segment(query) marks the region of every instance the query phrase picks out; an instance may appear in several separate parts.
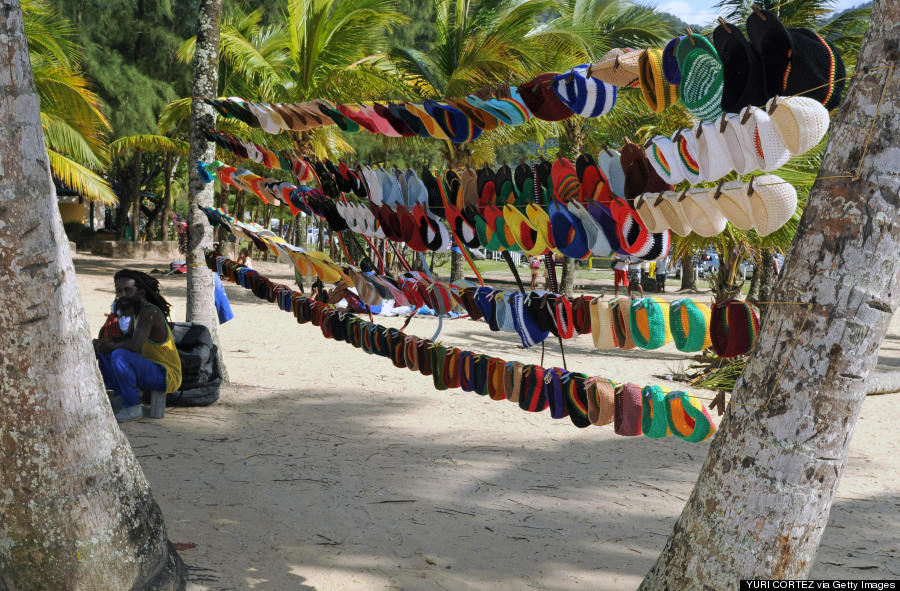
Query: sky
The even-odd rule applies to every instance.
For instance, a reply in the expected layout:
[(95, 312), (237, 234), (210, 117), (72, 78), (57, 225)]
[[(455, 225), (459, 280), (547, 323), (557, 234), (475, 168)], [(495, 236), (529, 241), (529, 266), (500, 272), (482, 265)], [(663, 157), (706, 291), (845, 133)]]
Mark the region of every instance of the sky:
[[(718, 15), (714, 7), (718, 0), (645, 0), (642, 2), (656, 7), (662, 11), (668, 12), (677, 16), (687, 23), (702, 25), (712, 23)], [(834, 7), (837, 12), (861, 4), (866, 0), (835, 0)]]

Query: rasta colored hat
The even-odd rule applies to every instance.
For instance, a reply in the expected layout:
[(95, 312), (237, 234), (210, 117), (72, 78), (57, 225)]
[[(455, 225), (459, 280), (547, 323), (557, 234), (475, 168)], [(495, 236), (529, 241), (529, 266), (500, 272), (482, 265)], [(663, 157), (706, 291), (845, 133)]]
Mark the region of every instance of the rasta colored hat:
[(569, 418), (576, 427), (583, 428), (590, 426), (591, 422), (589, 418), (589, 405), (588, 396), (586, 388), (586, 382), (589, 378), (586, 374), (575, 372), (564, 372), (561, 377), (561, 382), (568, 414)]
[(638, 80), (638, 73), (639, 69), (638, 62), (641, 52), (629, 49), (615, 48), (608, 52), (597, 62), (593, 64), (591, 76), (616, 87), (633, 86)]
[(641, 348), (647, 350), (657, 349), (672, 339), (669, 327), (669, 303), (660, 298), (654, 298), (646, 297), (631, 301), (629, 318), (631, 333), (636, 345)]
[(669, 312), (669, 323), (673, 339), (677, 349), (683, 352), (697, 352), (711, 345), (711, 341), (709, 337), (710, 309), (706, 304), (700, 303), (685, 298), (671, 302)]
[(478, 138), (482, 134), (482, 129), (476, 126), (473, 121), (460, 110), (447, 104), (443, 104), (430, 100), (426, 100), (424, 106), (427, 112), (433, 117), (452, 143), (464, 143), (472, 141)]
[(553, 79), (552, 88), (560, 99), (575, 113), (584, 117), (596, 117), (604, 115), (610, 111), (615, 103), (617, 95), (617, 87), (587, 75), (588, 63), (571, 69), (569, 72), (557, 75)]
[(678, 99), (678, 87), (669, 84), (662, 72), (662, 49), (647, 49), (640, 53), (638, 71), (641, 89), (644, 99), (651, 111), (658, 113), (675, 103)]
[(744, 36), (738, 27), (726, 23), (718, 25), (713, 32), (713, 42), (723, 66), (723, 82), (722, 109), (726, 112), (736, 113), (748, 105), (762, 106), (767, 98), (763, 63), (760, 53)]
[(700, 400), (682, 391), (668, 393), (665, 399), (667, 406), (667, 413), (669, 428), (674, 435), (689, 442), (700, 442), (710, 437), (716, 428), (706, 408)]
[(759, 329), (759, 321), (754, 311), (747, 303), (737, 300), (730, 300), (714, 304), (711, 311), (710, 330), (710, 336), (715, 353), (720, 357), (731, 358), (746, 354), (752, 347)]
[(637, 436), (642, 434), (642, 406), (641, 387), (633, 383), (626, 383), (617, 387), (615, 391), (614, 428), (616, 434), (622, 436)]
[(523, 410), (530, 412), (540, 412), (548, 408), (549, 404), (545, 395), (543, 386), (544, 384), (545, 371), (542, 367), (534, 365), (526, 365), (523, 369), (523, 385), (520, 391), (519, 403), (519, 407)]
[(572, 117), (573, 111), (561, 99), (554, 90), (554, 78), (557, 73), (545, 73), (518, 87), (518, 91), (525, 104), (534, 116), (547, 121), (560, 121)]
[(664, 48), (662, 54), (662, 63), (663, 73), (666, 79), (670, 84), (675, 85), (681, 84), (682, 76), (675, 53), (679, 41), (685, 37), (681, 36), (670, 40)]
[(407, 110), (404, 103), (389, 103), (387, 107), (393, 117), (400, 121), (411, 131), (418, 137), (432, 137), (425, 125), (420, 118), (414, 115)]
[(802, 28), (787, 28), (781, 23), (776, 14), (768, 10), (759, 10), (749, 15), (746, 24), (749, 40), (762, 56), (763, 60), (767, 98), (777, 95), (803, 95), (819, 101), (829, 110), (836, 108), (840, 103), (846, 72), (844, 64), (837, 50), (814, 31)]
[(679, 93), (681, 101), (694, 116), (701, 120), (713, 120), (722, 114), (723, 70), (722, 63), (713, 45), (703, 35), (688, 35), (680, 40), (676, 49), (676, 56), (682, 77)]
[(775, 129), (792, 155), (800, 155), (806, 153), (818, 144), (826, 134), (829, 126), (829, 114), (823, 105), (814, 99), (806, 97), (773, 97), (766, 106), (767, 111), (774, 122)]

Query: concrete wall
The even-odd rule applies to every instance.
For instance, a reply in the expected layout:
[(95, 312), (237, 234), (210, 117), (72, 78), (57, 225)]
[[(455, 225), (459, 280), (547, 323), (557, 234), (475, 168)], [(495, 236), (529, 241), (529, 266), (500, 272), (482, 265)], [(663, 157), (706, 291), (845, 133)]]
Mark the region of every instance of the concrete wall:
[(91, 245), (91, 254), (110, 258), (133, 259), (161, 258), (172, 261), (185, 259), (185, 255), (179, 253), (177, 241), (158, 241), (136, 242), (112, 241), (93, 241)]

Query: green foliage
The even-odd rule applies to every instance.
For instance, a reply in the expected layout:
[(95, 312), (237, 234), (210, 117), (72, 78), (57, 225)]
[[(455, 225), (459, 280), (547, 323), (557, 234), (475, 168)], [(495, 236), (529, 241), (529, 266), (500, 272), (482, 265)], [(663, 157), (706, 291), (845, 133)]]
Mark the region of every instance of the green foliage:
[(73, 221), (64, 223), (64, 231), (69, 241), (75, 242), (79, 248), (85, 246), (92, 240), (96, 233), (96, 232), (90, 229), (90, 227), (78, 222)]

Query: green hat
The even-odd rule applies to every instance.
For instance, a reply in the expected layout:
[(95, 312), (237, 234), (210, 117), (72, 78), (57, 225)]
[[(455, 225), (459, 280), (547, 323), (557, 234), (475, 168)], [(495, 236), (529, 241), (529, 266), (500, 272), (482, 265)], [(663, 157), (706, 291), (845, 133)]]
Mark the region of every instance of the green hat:
[(685, 298), (674, 301), (670, 304), (669, 321), (671, 331), (676, 347), (683, 352), (696, 352), (712, 345), (709, 335), (710, 308), (706, 304), (700, 303)]
[(723, 64), (711, 42), (701, 35), (687, 35), (680, 40), (676, 49), (676, 57), (682, 77), (679, 89), (679, 97), (687, 109), (698, 119), (707, 121), (717, 119), (722, 113), (722, 98), (724, 85)]

